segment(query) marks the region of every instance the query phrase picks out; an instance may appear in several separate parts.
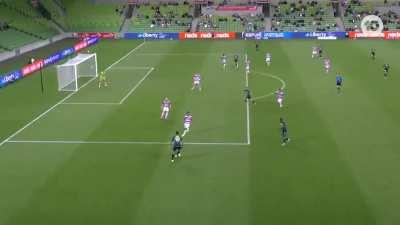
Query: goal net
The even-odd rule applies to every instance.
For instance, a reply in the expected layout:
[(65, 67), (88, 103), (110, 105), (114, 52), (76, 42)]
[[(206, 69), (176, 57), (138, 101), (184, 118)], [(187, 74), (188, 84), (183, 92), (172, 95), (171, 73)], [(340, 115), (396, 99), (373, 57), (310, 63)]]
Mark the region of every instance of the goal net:
[(77, 56), (69, 60), (63, 64), (57, 66), (58, 90), (61, 91), (77, 91), (79, 87), (79, 78), (84, 77), (97, 77), (97, 58), (96, 54), (78, 54)]

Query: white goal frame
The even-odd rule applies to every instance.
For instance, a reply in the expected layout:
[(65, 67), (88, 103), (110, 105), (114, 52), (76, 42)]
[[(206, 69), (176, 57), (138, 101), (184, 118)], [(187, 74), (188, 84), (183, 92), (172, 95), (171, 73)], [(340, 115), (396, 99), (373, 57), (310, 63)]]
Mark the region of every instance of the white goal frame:
[[(71, 91), (75, 92), (78, 91), (79, 87), (78, 81), (80, 77), (94, 77), (94, 78), (98, 77), (97, 54), (95, 53), (93, 54), (79, 54), (75, 57), (69, 60), (63, 64), (56, 66), (57, 72), (58, 87), (58, 91)], [(80, 70), (80, 66), (85, 65), (84, 63), (90, 60), (94, 60), (94, 69), (91, 68), (86, 71), (82, 73)], [(68, 87), (72, 85), (72, 88)]]

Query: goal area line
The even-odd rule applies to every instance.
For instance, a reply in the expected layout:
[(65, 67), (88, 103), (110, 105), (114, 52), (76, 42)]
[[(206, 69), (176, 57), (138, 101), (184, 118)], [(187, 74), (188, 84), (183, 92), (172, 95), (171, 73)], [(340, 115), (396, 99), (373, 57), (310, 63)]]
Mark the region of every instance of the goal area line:
[[(168, 142), (148, 141), (94, 141), (72, 140), (19, 140), (9, 140), (5, 142), (8, 143), (15, 143), (38, 144), (104, 144), (127, 145), (169, 145), (172, 143)], [(184, 142), (184, 145), (205, 145), (228, 146), (247, 146), (251, 145), (249, 143), (241, 142)]]

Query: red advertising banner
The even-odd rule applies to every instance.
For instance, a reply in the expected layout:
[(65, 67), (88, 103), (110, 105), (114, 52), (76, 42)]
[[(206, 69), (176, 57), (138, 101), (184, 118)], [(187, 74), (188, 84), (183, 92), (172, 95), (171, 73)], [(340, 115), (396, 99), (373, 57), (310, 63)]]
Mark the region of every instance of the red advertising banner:
[(219, 6), (215, 9), (218, 11), (257, 11), (257, 6), (238, 6), (230, 5), (227, 5), (223, 6)]
[(384, 34), (384, 39), (389, 40), (400, 40), (400, 31), (385, 31)]
[(236, 37), (236, 33), (234, 32), (194, 32), (190, 33), (186, 32), (180, 32), (179, 34), (179, 38), (180, 40), (193, 39), (235, 39)]
[(348, 36), (350, 39), (367, 38), (384, 38), (384, 33), (366, 33), (362, 32), (350, 31), (349, 33), (348, 31)]
[(74, 49), (76, 53), (77, 52), (82, 49), (87, 47), (87, 43), (86, 41), (82, 41), (74, 45)]
[(90, 38), (97, 37), (103, 39), (115, 39), (116, 35), (115, 33), (111, 32), (82, 32), (80, 33), (75, 33), (73, 34), (74, 36), (82, 39), (85, 38)]
[(22, 68), (22, 74), (24, 77), (39, 70), (43, 67), (43, 60), (41, 59), (37, 60), (34, 63), (26, 65), (26, 66)]

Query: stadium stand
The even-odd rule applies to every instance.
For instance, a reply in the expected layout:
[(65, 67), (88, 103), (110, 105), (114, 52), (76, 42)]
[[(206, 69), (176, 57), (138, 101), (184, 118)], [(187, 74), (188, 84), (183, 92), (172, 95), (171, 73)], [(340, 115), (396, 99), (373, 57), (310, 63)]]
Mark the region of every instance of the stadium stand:
[(379, 16), (382, 20), (385, 30), (396, 30), (400, 29), (400, 8), (399, 4), (394, 3), (390, 4), (382, 4), (382, 2), (365, 2), (358, 0), (353, 0), (344, 5), (345, 10), (343, 20), (345, 27), (346, 31), (360, 31), (360, 25), (361, 21), (364, 16), (373, 14)]
[(202, 31), (210, 31), (225, 32), (229, 31), (236, 32), (243, 32), (245, 31), (250, 32), (263, 31), (265, 26), (264, 24), (264, 20), (263, 16), (259, 15), (248, 16), (238, 15), (229, 16), (211, 15), (206, 14), (200, 17), (200, 21), (199, 21), (197, 30)]
[(100, 31), (109, 32), (118, 32), (120, 28), (124, 18), (123, 13), (125, 5), (116, 4), (112, 3), (106, 4), (93, 4), (88, 1), (72, 0), (63, 0), (61, 2), (65, 8), (66, 14), (66, 19), (67, 29), (71, 31), (91, 31), (96, 32)]
[(143, 5), (139, 6), (136, 9), (132, 18), (132, 22), (129, 31), (140, 32), (146, 32), (150, 31), (161, 32), (172, 32), (189, 31), (191, 27), (193, 16), (189, 14), (190, 6), (187, 4), (163, 4), (159, 5)]
[(56, 35), (58, 33), (51, 25), (49, 21), (40, 16), (41, 15), (25, 1), (2, 1), (0, 4), (0, 21), (7, 24), (7, 29), (2, 30), (1, 33), (0, 42), (2, 46), (8, 50), (11, 50), (33, 42), (39, 40), (43, 40), (52, 36)]
[(16, 30), (10, 29), (9, 29), (5, 31), (0, 31), (0, 46), (5, 50), (11, 50), (22, 46), (33, 42), (38, 40), (38, 39), (32, 36)]
[(333, 10), (329, 2), (306, 1), (308, 2), (301, 1), (289, 3), (286, 1), (280, 1), (278, 5), (274, 5), (274, 12), (272, 20), (272, 30), (275, 31), (337, 31), (338, 29), (333, 13)]
[(65, 13), (66, 15), (65, 9), (59, 6), (56, 2), (57, 1), (49, 0), (41, 0), (40, 2), (46, 10), (50, 13), (51, 17), (52, 20), (59, 26), (63, 29), (66, 29), (67, 25), (66, 24)]

